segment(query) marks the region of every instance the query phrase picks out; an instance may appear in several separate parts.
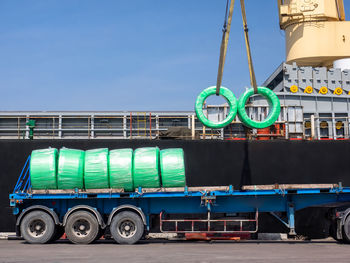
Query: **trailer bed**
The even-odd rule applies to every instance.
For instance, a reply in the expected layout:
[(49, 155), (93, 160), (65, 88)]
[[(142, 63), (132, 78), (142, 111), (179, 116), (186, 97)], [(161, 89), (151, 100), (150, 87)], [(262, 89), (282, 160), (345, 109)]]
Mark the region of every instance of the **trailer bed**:
[[(343, 209), (337, 215), (339, 227), (336, 233), (336, 238), (346, 240), (350, 227), (350, 187), (343, 187), (341, 183), (335, 184), (283, 184), (248, 186), (244, 186), (240, 189), (234, 189), (233, 185), (223, 186), (183, 187), (171, 188), (138, 188), (133, 192), (125, 192), (121, 189), (95, 189), (81, 190), (77, 189), (59, 190), (35, 190), (31, 189), (29, 174), (25, 173), (19, 179), (13, 192), (10, 196), (10, 205), (13, 209), (13, 213), (17, 218), (16, 226), (19, 234), (24, 219), (29, 215), (35, 216), (39, 214), (46, 213), (54, 219), (57, 228), (71, 231), (69, 223), (73, 215), (89, 214), (83, 221), (92, 216), (98, 220), (99, 232), (103, 233), (108, 228), (116, 233), (113, 227), (113, 220), (119, 220), (119, 216), (133, 217), (136, 221), (141, 219), (146, 231), (152, 231), (151, 225), (158, 224), (160, 232), (183, 233), (256, 233), (258, 229), (259, 213), (264, 212), (270, 213), (289, 229), (289, 235), (296, 235), (295, 226), (295, 211), (314, 206), (324, 206)], [(131, 242), (126, 239), (119, 241), (115, 238), (117, 242)], [(131, 243), (137, 242), (140, 236)], [(241, 215), (247, 213), (247, 218)], [(344, 239), (343, 229), (346, 229)], [(144, 228), (140, 224), (137, 228)], [(124, 225), (129, 229), (129, 225)]]

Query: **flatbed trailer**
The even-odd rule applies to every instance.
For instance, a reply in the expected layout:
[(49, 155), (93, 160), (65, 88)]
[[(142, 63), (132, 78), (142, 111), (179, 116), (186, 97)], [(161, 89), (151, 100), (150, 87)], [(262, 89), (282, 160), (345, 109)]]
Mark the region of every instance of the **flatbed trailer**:
[(60, 238), (64, 232), (71, 242), (85, 244), (93, 242), (107, 232), (120, 244), (133, 244), (140, 240), (144, 235), (152, 230), (151, 225), (156, 224), (159, 231), (166, 233), (228, 233), (232, 234), (257, 233), (259, 226), (259, 213), (266, 212), (270, 213), (287, 227), (290, 235), (296, 235), (295, 228), (295, 212), (301, 209), (314, 206), (327, 206), (333, 208), (333, 237), (337, 240), (346, 243), (350, 243), (350, 187), (342, 187), (341, 183), (326, 185), (280, 185), (258, 186), (245, 186), (238, 190), (230, 186), (166, 188), (156, 188), (148, 189), (138, 188), (133, 192), (125, 192), (121, 189), (59, 190), (31, 190), (29, 171), (29, 163), (27, 162), (10, 197), (10, 205), (13, 209), (13, 214), (17, 217), (16, 226), (17, 235), (23, 236), (29, 243), (45, 243)]

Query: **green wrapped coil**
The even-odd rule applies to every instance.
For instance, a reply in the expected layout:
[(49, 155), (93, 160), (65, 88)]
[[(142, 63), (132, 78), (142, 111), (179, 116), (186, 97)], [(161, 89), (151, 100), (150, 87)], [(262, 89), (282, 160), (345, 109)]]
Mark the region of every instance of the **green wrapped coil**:
[(146, 147), (144, 148), (139, 148), (134, 151), (133, 168), (133, 175), (134, 187), (153, 188), (160, 188), (159, 163), (159, 147)]
[(108, 148), (103, 148), (101, 149), (97, 149), (89, 150), (85, 152), (84, 178), (85, 189), (98, 189), (109, 188), (108, 164)]
[(59, 152), (58, 164), (57, 179), (57, 183), (58, 189), (72, 189), (77, 188), (81, 189), (84, 188), (84, 183), (83, 179), (84, 171), (84, 159), (85, 153), (81, 150), (62, 148)]
[(50, 148), (46, 149), (41, 149), (32, 151), (30, 163), (30, 174), (32, 189), (57, 189), (57, 155), (58, 151), (54, 148)]
[(109, 156), (109, 179), (111, 188), (121, 188), (127, 191), (134, 191), (133, 182), (132, 172), (133, 160), (133, 149), (118, 149), (110, 151)]
[(195, 107), (195, 109), (197, 117), (206, 127), (218, 129), (216, 128), (222, 128), (230, 124), (234, 119), (237, 113), (237, 100), (235, 96), (232, 91), (226, 88), (221, 86), (219, 94), (225, 98), (229, 106), (229, 112), (226, 118), (225, 119), (221, 121), (216, 123), (212, 121), (209, 120), (205, 115), (203, 111), (203, 105), (206, 99), (210, 96), (216, 94), (216, 86), (211, 86), (200, 93), (196, 100)]
[(160, 163), (161, 175), (162, 183), (163, 187), (184, 187), (186, 184), (185, 172), (184, 153), (183, 149), (179, 148), (174, 148), (172, 149), (166, 149), (160, 151)]
[(253, 88), (249, 89), (243, 93), (239, 99), (238, 104), (238, 111), (240, 119), (244, 125), (250, 128), (255, 128), (260, 129), (268, 127), (275, 123), (279, 117), (281, 108), (280, 104), (280, 100), (274, 92), (268, 88), (264, 87), (258, 87), (256, 92), (266, 98), (270, 107), (269, 109), (269, 113), (265, 120), (261, 121), (255, 121), (251, 119), (248, 115), (246, 111), (245, 106), (249, 98), (255, 93)]

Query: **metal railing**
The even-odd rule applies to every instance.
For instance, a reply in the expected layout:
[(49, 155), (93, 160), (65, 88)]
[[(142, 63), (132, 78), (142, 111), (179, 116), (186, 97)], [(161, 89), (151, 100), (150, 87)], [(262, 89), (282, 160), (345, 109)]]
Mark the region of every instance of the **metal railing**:
[(305, 135), (304, 135), (306, 139), (316, 139), (320, 140), (333, 139), (335, 140), (348, 139), (350, 138), (350, 117), (341, 117), (343, 116), (338, 117), (334, 116), (328, 117), (312, 116), (314, 117), (306, 118), (304, 119)]
[[(146, 112), (139, 113), (135, 112), (127, 112), (123, 113), (86, 114), (77, 112), (70, 115), (48, 113), (49, 116), (45, 116), (46, 112), (34, 114), (21, 115), (14, 113), (12, 117), (9, 113), (5, 116), (0, 114), (0, 139), (30, 139), (29, 133), (30, 128), (27, 124), (29, 120), (36, 120), (36, 125), (33, 131), (34, 139), (108, 139), (112, 138), (121, 139), (156, 139), (161, 137), (163, 133), (175, 127), (179, 127), (187, 129), (187, 133), (175, 137), (181, 139), (257, 139), (261, 137), (277, 138), (281, 137), (287, 139), (293, 138), (298, 139), (349, 139), (350, 133), (350, 117), (346, 116), (314, 116), (313, 130), (311, 127), (311, 121), (310, 114), (304, 114), (301, 106), (282, 106), (280, 117), (276, 123), (284, 129), (278, 133), (262, 134), (255, 130), (248, 130), (243, 127), (238, 117), (229, 125), (222, 129), (211, 129), (202, 125), (193, 112), (175, 114)], [(266, 106), (254, 106), (246, 108), (252, 118), (262, 119), (267, 113)], [(225, 117), (225, 105), (217, 114), (222, 114), (216, 117), (220, 119)]]
[[(211, 219), (211, 213), (208, 211), (206, 219), (163, 219), (163, 212), (160, 213), (160, 232), (165, 233), (256, 233), (258, 230), (258, 220), (259, 214), (257, 210), (254, 219), (239, 219), (241, 218), (233, 219)], [(173, 230), (164, 230), (164, 224), (167, 223), (173, 224)], [(249, 229), (253, 223), (254, 227), (255, 228)], [(205, 225), (205, 227), (200, 227), (201, 223)], [(179, 225), (182, 224), (182, 226)]]

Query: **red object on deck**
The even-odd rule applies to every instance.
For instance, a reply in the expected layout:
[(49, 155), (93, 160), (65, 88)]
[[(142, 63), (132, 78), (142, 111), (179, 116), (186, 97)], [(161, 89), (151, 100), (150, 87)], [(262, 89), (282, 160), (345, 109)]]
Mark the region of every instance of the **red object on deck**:
[(251, 236), (249, 233), (244, 233), (238, 234), (240, 233), (234, 234), (230, 234), (224, 233), (220, 234), (202, 233), (186, 233), (185, 236), (186, 240), (202, 240), (206, 241), (213, 240), (248, 240), (252, 237)]
[(257, 136), (258, 134), (257, 140), (269, 140), (272, 138), (268, 135), (270, 135), (270, 127), (266, 127), (268, 128), (258, 129), (257, 130)]

